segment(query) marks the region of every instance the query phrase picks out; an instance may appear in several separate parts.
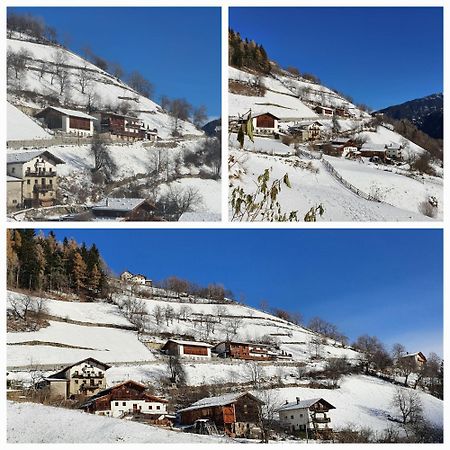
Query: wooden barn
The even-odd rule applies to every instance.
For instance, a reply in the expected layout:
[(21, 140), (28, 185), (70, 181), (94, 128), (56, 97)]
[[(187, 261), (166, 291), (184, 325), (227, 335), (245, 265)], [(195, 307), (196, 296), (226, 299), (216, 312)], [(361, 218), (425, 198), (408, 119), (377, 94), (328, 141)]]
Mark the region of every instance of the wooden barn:
[(96, 219), (105, 220), (132, 220), (136, 221), (141, 220), (150, 220), (152, 213), (155, 209), (153, 204), (146, 199), (142, 198), (114, 198), (108, 197), (96, 204), (91, 209), (92, 214)]
[(269, 112), (258, 114), (252, 117), (254, 132), (257, 135), (268, 136), (273, 135), (278, 133), (279, 129), (278, 127), (279, 119), (278, 117)]
[(333, 115), (333, 109), (331, 108), (319, 105), (314, 108), (314, 111), (323, 116), (330, 117), (334, 116)]
[(164, 345), (161, 349), (165, 354), (173, 356), (188, 357), (200, 359), (206, 359), (211, 358), (211, 351), (212, 345), (203, 342), (193, 341), (187, 341), (181, 340), (169, 339)]
[(247, 437), (251, 435), (251, 430), (258, 426), (261, 407), (264, 403), (256, 397), (246, 391), (245, 393), (239, 393), (225, 394), (221, 396), (205, 398), (198, 401), (186, 408), (182, 409), (177, 412), (181, 425), (193, 425), (196, 421), (208, 419), (215, 423), (218, 430), (222, 431), (227, 435), (239, 437)]
[(342, 108), (337, 108), (335, 109), (335, 113), (337, 116), (344, 117), (350, 117), (350, 115), (349, 111), (345, 108), (340, 107)]
[(36, 114), (35, 117), (41, 120), (47, 128), (63, 132), (69, 134), (74, 134), (78, 136), (92, 136), (94, 129), (94, 123), (97, 119), (94, 117), (81, 111), (62, 108), (52, 106), (48, 106), (43, 110)]
[(147, 391), (147, 387), (140, 383), (130, 380), (102, 390), (90, 398), (79, 407), (86, 412), (106, 416), (120, 418), (129, 415), (145, 415), (149, 419), (155, 423), (162, 422), (167, 412), (167, 407), (168, 401), (150, 394)]
[(156, 130), (147, 130), (142, 122), (139, 118), (127, 115), (120, 114), (112, 112), (97, 112), (93, 114), (98, 120), (96, 124), (96, 130), (100, 133), (108, 133), (111, 138), (113, 139), (129, 141), (144, 140), (147, 136), (147, 132), (156, 132)]
[(360, 155), (363, 157), (372, 157), (376, 156), (383, 160), (385, 159), (386, 155), (386, 149), (384, 145), (382, 144), (374, 144), (369, 142), (365, 142), (362, 146), (359, 151), (360, 151)]
[(270, 350), (270, 346), (263, 344), (258, 344), (245, 342), (229, 341), (225, 341), (217, 344), (213, 349), (214, 352), (218, 354), (219, 357), (240, 359), (247, 360), (266, 360), (275, 359), (276, 355)]

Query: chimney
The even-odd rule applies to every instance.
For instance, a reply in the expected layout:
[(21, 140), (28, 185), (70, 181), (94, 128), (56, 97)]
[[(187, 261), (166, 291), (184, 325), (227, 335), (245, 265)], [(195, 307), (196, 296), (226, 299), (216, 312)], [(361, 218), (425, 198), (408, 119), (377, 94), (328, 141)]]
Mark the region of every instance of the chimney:
[(296, 397), (296, 401), (298, 405), (300, 402), (300, 398), (298, 397)]

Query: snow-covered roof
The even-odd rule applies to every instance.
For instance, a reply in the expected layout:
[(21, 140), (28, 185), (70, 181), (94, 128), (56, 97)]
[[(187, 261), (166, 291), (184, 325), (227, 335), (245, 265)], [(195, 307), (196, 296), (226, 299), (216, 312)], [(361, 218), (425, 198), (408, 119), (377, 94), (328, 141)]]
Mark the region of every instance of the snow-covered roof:
[(320, 401), (327, 403), (330, 407), (330, 409), (335, 409), (335, 407), (321, 398), (315, 398), (313, 399), (301, 400), (293, 402), (288, 403), (278, 408), (278, 411), (283, 411), (301, 409), (309, 408), (313, 405)]
[(91, 362), (95, 363), (100, 366), (103, 367), (103, 371), (108, 369), (112, 367), (111, 366), (96, 359), (91, 357), (89, 357), (74, 363), (65, 367), (59, 371), (47, 377), (48, 379), (55, 380), (59, 380), (63, 379), (58, 377), (63, 374), (65, 372), (73, 367), (81, 364), (85, 362)]
[(20, 163), (24, 163), (29, 161), (36, 157), (43, 155), (50, 159), (54, 160), (56, 164), (65, 164), (65, 162), (48, 151), (46, 150), (34, 150), (30, 151), (8, 152), (7, 155), (7, 164)]
[(22, 182), (23, 180), (17, 177), (12, 176), (8, 175), (7, 176), (7, 182)]
[(190, 406), (186, 408), (180, 410), (177, 412), (184, 412), (199, 409), (210, 407), (224, 406), (229, 404), (234, 403), (240, 398), (246, 395), (248, 395), (260, 402), (263, 403), (263, 402), (255, 397), (251, 394), (247, 392), (242, 393), (233, 393), (225, 394), (220, 396), (204, 398), (194, 403)]
[(383, 144), (377, 144), (370, 142), (366, 142), (361, 146), (361, 150), (376, 151), (384, 151), (385, 149), (385, 145)]
[(44, 111), (48, 109), (52, 109), (61, 113), (61, 114), (70, 116), (77, 117), (94, 120), (98, 120), (96, 118), (88, 114), (81, 111), (68, 109), (53, 106), (49, 106), (39, 113), (37, 114), (41, 114)]
[(168, 401), (162, 398), (149, 394), (145, 393), (147, 386), (141, 383), (137, 382), (133, 380), (127, 380), (127, 381), (120, 383), (102, 390), (97, 393), (84, 402), (79, 408), (83, 408), (93, 403), (97, 399), (109, 394), (114, 390), (124, 385), (131, 385), (144, 393), (147, 399), (153, 402), (164, 403), (168, 403)]
[(182, 340), (170, 339), (166, 342), (166, 346), (168, 342), (173, 342), (180, 345), (189, 345), (196, 346), (209, 347), (213, 347), (213, 346), (207, 343), (195, 341), (188, 341)]
[(111, 198), (107, 197), (100, 202), (94, 205), (92, 209), (97, 211), (101, 210), (105, 211), (109, 210), (120, 211), (125, 211), (123, 212), (131, 211), (147, 200), (143, 198)]

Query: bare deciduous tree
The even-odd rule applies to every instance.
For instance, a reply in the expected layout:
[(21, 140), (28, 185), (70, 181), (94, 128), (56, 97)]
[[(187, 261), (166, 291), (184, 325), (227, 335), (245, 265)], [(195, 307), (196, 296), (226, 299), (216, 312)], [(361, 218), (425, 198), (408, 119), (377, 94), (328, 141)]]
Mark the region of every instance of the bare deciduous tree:
[(80, 87), (81, 93), (84, 94), (86, 93), (86, 89), (89, 87), (93, 80), (93, 77), (91, 72), (88, 68), (86, 62), (83, 66), (78, 68), (77, 71), (77, 78), (78, 84)]
[(162, 323), (164, 316), (164, 308), (160, 305), (158, 304), (153, 308), (152, 313), (157, 325), (159, 325)]
[(132, 88), (145, 97), (150, 98), (152, 97), (154, 92), (154, 88), (153, 84), (146, 79), (141, 73), (137, 71), (132, 71), (128, 77), (128, 83)]
[(205, 123), (207, 119), (207, 115), (206, 106), (202, 105), (193, 109), (193, 120), (192, 118), (193, 123), (197, 128), (201, 128)]
[(180, 357), (170, 355), (167, 360), (167, 369), (169, 374), (169, 378), (170, 382), (179, 385), (184, 385), (187, 379), (185, 371)]
[(98, 135), (94, 135), (91, 146), (91, 154), (94, 159), (94, 164), (93, 173), (97, 173), (101, 171), (104, 175), (107, 181), (110, 181), (112, 177), (117, 171), (117, 167), (104, 140)]
[(423, 410), (421, 401), (417, 392), (413, 390), (398, 387), (395, 391), (391, 402), (393, 407), (397, 409), (401, 416), (401, 422), (404, 424), (410, 423), (414, 423), (421, 419)]

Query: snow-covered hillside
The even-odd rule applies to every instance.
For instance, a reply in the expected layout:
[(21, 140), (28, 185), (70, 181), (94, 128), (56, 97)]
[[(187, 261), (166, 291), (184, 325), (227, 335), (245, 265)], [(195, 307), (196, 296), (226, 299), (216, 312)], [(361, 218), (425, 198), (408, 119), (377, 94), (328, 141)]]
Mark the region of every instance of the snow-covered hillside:
[[(159, 352), (149, 350), (142, 342), (163, 343), (169, 333), (174, 336), (189, 336), (194, 339), (212, 342), (219, 342), (230, 336), (230, 329), (236, 328), (233, 339), (258, 341), (269, 338), (278, 344), (281, 350), (291, 354), (294, 362), (309, 362), (311, 354), (310, 342), (317, 335), (309, 330), (269, 314), (247, 306), (232, 303), (224, 304), (197, 302), (184, 299), (173, 299), (168, 296), (151, 299), (142, 299), (146, 309), (146, 334), (139, 337), (137, 331), (128, 330), (131, 325), (118, 306), (105, 303), (90, 303), (74, 302), (46, 299), (51, 318), (49, 326), (34, 332), (20, 332), (8, 333), (8, 366), (17, 368), (35, 365), (50, 365), (72, 363), (88, 356), (107, 362), (136, 362), (140, 364), (154, 361), (161, 357)], [(328, 338), (327, 344), (323, 346), (323, 355), (327, 357), (346, 357), (351, 361), (356, 362), (360, 354)], [(174, 317), (170, 322), (163, 321), (158, 324), (154, 314), (155, 308), (166, 308), (169, 304), (174, 310)], [(116, 294), (113, 299), (116, 304), (121, 305), (130, 299), (129, 294)], [(186, 318), (178, 318), (177, 312), (188, 308), (189, 312)], [(215, 319), (215, 323), (206, 333), (205, 321)], [(9, 291), (8, 296), (10, 300), (19, 298), (23, 295)], [(191, 383), (195, 384), (199, 382), (198, 374), (193, 373)]]
[[(124, 99), (129, 102), (131, 108), (151, 129), (156, 128), (160, 137), (164, 138), (170, 137), (173, 126), (172, 118), (166, 113), (153, 101), (139, 94), (125, 83), (117, 78), (100, 69), (88, 61), (70, 51), (60, 47), (31, 42), (20, 39), (7, 39), (6, 47), (16, 53), (25, 49), (29, 54), (28, 66), (20, 81), (20, 91), (29, 91), (34, 92), (34, 99), (24, 95), (19, 92), (9, 95), (9, 100), (13, 103), (37, 109), (43, 108), (41, 102), (45, 97), (54, 96), (59, 97), (58, 87), (52, 83), (51, 73), (54, 69), (58, 51), (63, 55), (65, 67), (69, 68), (70, 74), (74, 81), (66, 98), (73, 104), (84, 106), (88, 103), (88, 97), (94, 93), (99, 105), (109, 105), (116, 106)], [(76, 81), (79, 76), (77, 72), (81, 69), (89, 71), (92, 79), (83, 95), (81, 88)], [(202, 131), (197, 129), (193, 124), (180, 120), (180, 131), (182, 135), (203, 135)], [(46, 68), (41, 76), (42, 64)]]
[[(339, 389), (316, 389), (291, 387), (274, 390), (281, 404), (286, 400), (291, 401), (297, 397), (302, 399), (323, 398), (337, 408), (329, 412), (334, 429), (338, 430), (349, 426), (356, 429), (366, 427), (381, 432), (394, 424), (387, 418), (392, 417), (398, 417), (399, 412), (395, 411), (391, 401), (398, 386), (372, 377), (357, 375), (344, 377)], [(443, 427), (443, 401), (425, 393), (417, 391), (423, 407), (424, 417), (433, 424)], [(405, 390), (408, 388), (399, 388)]]
[(163, 429), (158, 427), (112, 418), (101, 417), (74, 410), (69, 410), (32, 403), (25, 403), (7, 402), (7, 443), (85, 443), (162, 443), (173, 444), (186, 443), (199, 444), (228, 443), (230, 439), (220, 436), (204, 436)]
[[(113, 303), (96, 302), (92, 303), (51, 299), (46, 300), (49, 325), (35, 332), (7, 332), (7, 379), (11, 382), (22, 382), (26, 386), (39, 374), (44, 377), (67, 365), (91, 356), (111, 365), (105, 374), (108, 387), (131, 379), (149, 386), (160, 386), (167, 376), (167, 359), (157, 349), (169, 336), (176, 337), (182, 336), (214, 343), (226, 338), (235, 324), (234, 340), (258, 341), (269, 338), (283, 351), (292, 355), (292, 359), (258, 362), (261, 380), (270, 383), (269, 394), (273, 402), (281, 406), (286, 400), (323, 398), (336, 407), (329, 414), (335, 431), (348, 427), (355, 429), (365, 426), (378, 433), (397, 424), (389, 419), (398, 415), (392, 404), (392, 398), (398, 386), (371, 376), (359, 375), (344, 375), (338, 389), (310, 386), (315, 379), (314, 373), (323, 369), (326, 359), (332, 357), (346, 357), (349, 364), (357, 364), (362, 354), (330, 339), (322, 340), (319, 360), (314, 355), (311, 343), (318, 335), (303, 327), (250, 307), (233, 303), (213, 303), (205, 298), (179, 297), (170, 292), (155, 288), (154, 298), (141, 298), (146, 316), (145, 332), (138, 333), (124, 316), (125, 304), (138, 296), (134, 289), (124, 289), (122, 293), (114, 294)], [(222, 438), (204, 438), (108, 418), (102, 418), (75, 411), (57, 409), (35, 404), (8, 402), (8, 442), (214, 442), (228, 442)], [(261, 391), (253, 391), (252, 364), (247, 361), (221, 358), (214, 355), (209, 359), (186, 358), (183, 363), (187, 385), (193, 388), (208, 385), (218, 388), (247, 390), (261, 396)], [(431, 423), (441, 427), (443, 422), (443, 402), (417, 388), (425, 417)], [(172, 319), (163, 318), (157, 323), (155, 309), (173, 307)], [(8, 305), (24, 295), (8, 291)], [(207, 322), (213, 318), (215, 326), (206, 333)], [(64, 424), (74, 421), (83, 426), (71, 427)], [(184, 314), (177, 314), (183, 308)]]
[(7, 102), (7, 140), (11, 141), (39, 139), (47, 139), (51, 138), (51, 135), (32, 119), (9, 102)]
[[(401, 145), (404, 162), (403, 166), (372, 164), (367, 157), (349, 160), (344, 157), (324, 157), (342, 179), (331, 174), (324, 161), (311, 156), (309, 143), (286, 145), (277, 140), (266, 137), (255, 137), (253, 142), (246, 136), (242, 150), (234, 129), (229, 136), (228, 146), (230, 151), (230, 190), (241, 186), (246, 193), (255, 193), (255, 180), (267, 169), (271, 169), (271, 180), (279, 179), (288, 173), (292, 188), (284, 187), (278, 199), (284, 212), (298, 211), (299, 221), (313, 206), (324, 205), (325, 213), (318, 221), (418, 221), (443, 218), (443, 183), (441, 169), (436, 170), (437, 176), (429, 176), (411, 172), (409, 162), (423, 154), (425, 150), (394, 131), (387, 125), (374, 124), (371, 116), (331, 89), (281, 70), (265, 76), (229, 67), (230, 84), (229, 103), (229, 114), (232, 119), (245, 115), (250, 109), (253, 115), (269, 112), (279, 118), (279, 128), (282, 134), (289, 134), (289, 127), (315, 120), (322, 124), (322, 142), (328, 142), (333, 134), (359, 140), (369, 147)], [(313, 109), (316, 105), (332, 108), (343, 108), (350, 117), (338, 116), (334, 119), (317, 114)], [(245, 89), (252, 91), (261, 84), (265, 88), (263, 96), (245, 95)], [(427, 210), (426, 206), (432, 198), (438, 205), (431, 215)], [(367, 200), (369, 196), (378, 199), (379, 202)]]

